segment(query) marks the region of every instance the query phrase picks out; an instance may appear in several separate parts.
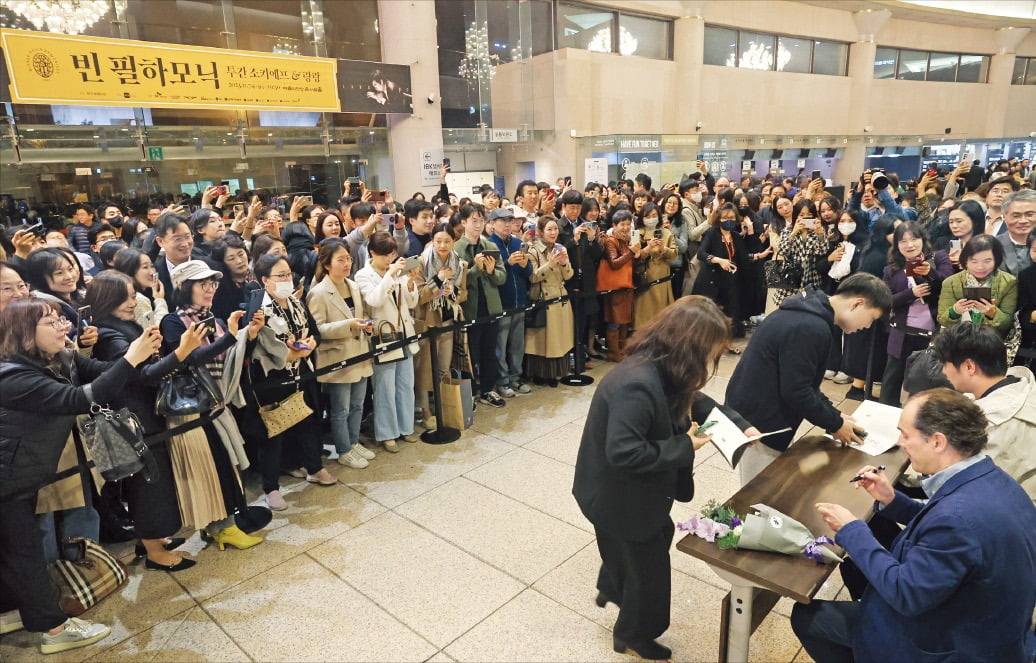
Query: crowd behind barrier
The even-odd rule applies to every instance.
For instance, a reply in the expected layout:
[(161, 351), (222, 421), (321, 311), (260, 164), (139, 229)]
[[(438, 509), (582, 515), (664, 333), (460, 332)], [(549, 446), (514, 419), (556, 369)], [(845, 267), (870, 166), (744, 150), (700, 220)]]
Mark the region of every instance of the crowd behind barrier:
[[(717, 178), (699, 161), (695, 171), (656, 190), (649, 176), (573, 188), (570, 180), (519, 182), (512, 201), (485, 185), (477, 202), (448, 192), (443, 166), (440, 191), (428, 200), (419, 192), (400, 205), (388, 191), (371, 191), (361, 182), (345, 181), (342, 198), (321, 205), (308, 196), (209, 187), (197, 196), (32, 209), (3, 206), (9, 225), (0, 238), (0, 462), (3, 533), (2, 604), (27, 630), (43, 632), (44, 653), (95, 643), (109, 632), (103, 625), (65, 617), (47, 576), (68, 537), (107, 542), (135, 539), (148, 569), (174, 572), (196, 564), (178, 551), (179, 535), (196, 531), (221, 548), (258, 546), (271, 511), (286, 509), (277, 478), (284, 472), (327, 487), (337, 482), (323, 466), (323, 445), (333, 446), (337, 463), (359, 471), (377, 461), (373, 447), (397, 454), (423, 430), (446, 428), (438, 384), (458, 373), (472, 382), (471, 407), (523, 407), (520, 396), (582, 372), (596, 361), (622, 362), (628, 337), (686, 294), (704, 295), (718, 304), (732, 325), (724, 351), (741, 354), (743, 338), (799, 292), (821, 291), (833, 296), (848, 276), (866, 272), (884, 280), (892, 292), (891, 316), (855, 334), (833, 327), (824, 378), (850, 387), (847, 398), (864, 400), (880, 382), (882, 403), (901, 405), (903, 385), (936, 383), (942, 376), (932, 341), (942, 330), (966, 323), (993, 330), (1018, 380), (1031, 386), (1036, 344), (1036, 197), (1029, 163), (1008, 160), (985, 167), (965, 162), (949, 173), (930, 168), (916, 179), (866, 170), (842, 201), (816, 176)], [(81, 423), (122, 408), (136, 416), (153, 470), (104, 483), (86, 452)], [(246, 470), (260, 474), (266, 507), (248, 507), (241, 478)]]

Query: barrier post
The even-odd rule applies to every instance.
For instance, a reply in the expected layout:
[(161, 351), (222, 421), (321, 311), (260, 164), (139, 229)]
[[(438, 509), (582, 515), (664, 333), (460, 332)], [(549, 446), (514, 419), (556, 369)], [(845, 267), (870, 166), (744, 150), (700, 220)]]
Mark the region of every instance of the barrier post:
[(573, 348), (575, 372), (560, 378), (559, 382), (568, 386), (588, 386), (594, 382), (594, 378), (588, 375), (583, 374), (585, 367), (583, 348), (578, 320), (582, 312), (582, 300), (585, 295), (582, 291), (574, 292), (571, 298), (573, 312), (574, 332), (574, 344)]
[[(446, 444), (454, 442), (461, 437), (461, 432), (457, 429), (445, 427), (443, 420), (440, 383), (441, 379), (438, 368), (437, 345), (437, 337), (442, 331), (432, 327), (429, 336), (429, 347), (434, 403), (434, 410), (436, 418), (436, 430), (427, 430), (419, 436), (423, 442), (430, 444)], [(453, 333), (452, 325), (449, 329), (449, 333)]]

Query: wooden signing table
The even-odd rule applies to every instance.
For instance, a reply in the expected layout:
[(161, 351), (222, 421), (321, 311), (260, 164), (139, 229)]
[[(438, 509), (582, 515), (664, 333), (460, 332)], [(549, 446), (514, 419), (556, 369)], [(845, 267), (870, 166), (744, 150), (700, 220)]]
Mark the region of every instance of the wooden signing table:
[[(905, 454), (896, 448), (879, 456), (871, 456), (850, 447), (842, 447), (826, 437), (810, 436), (799, 440), (756, 477), (731, 497), (726, 504), (742, 515), (749, 513), (753, 504), (766, 504), (801, 522), (816, 536), (832, 534), (814, 506), (818, 501), (843, 505), (861, 519), (868, 520), (873, 512), (873, 500), (868, 493), (848, 481), (857, 470), (867, 464), (886, 466), (886, 475), (894, 482), (909, 464)], [(676, 544), (679, 550), (705, 561), (720, 577), (731, 584), (731, 591), (724, 600), (721, 618), (719, 661), (743, 662), (748, 660), (750, 636), (780, 597), (789, 597), (800, 603), (809, 603), (836, 566), (832, 564), (818, 564), (802, 555), (792, 556), (760, 551), (723, 549), (691, 533)]]

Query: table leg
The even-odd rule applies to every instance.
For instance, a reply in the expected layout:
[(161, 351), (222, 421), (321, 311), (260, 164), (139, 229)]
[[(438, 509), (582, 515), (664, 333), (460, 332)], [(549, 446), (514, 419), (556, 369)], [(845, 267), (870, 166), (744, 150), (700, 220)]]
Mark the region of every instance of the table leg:
[(750, 639), (752, 632), (752, 624), (753, 612), (752, 607), (755, 590), (754, 586), (732, 584), (731, 589), (728, 619), (727, 646), (727, 663), (748, 663)]

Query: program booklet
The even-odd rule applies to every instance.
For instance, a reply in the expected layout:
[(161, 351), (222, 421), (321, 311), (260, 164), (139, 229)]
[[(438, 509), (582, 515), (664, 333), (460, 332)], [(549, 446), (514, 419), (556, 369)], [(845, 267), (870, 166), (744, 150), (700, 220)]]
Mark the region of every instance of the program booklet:
[(767, 436), (790, 431), (790, 427), (751, 437), (745, 435), (719, 408), (715, 406), (701, 426), (709, 422), (716, 422), (704, 432), (711, 436), (711, 441), (725, 458), (732, 468), (736, 467), (744, 452), (751, 443)]
[(898, 422), (903, 409), (868, 400), (864, 400), (852, 415), (857, 427), (867, 432), (862, 445), (853, 445), (854, 448), (873, 456), (882, 454), (896, 446), (899, 437)]

